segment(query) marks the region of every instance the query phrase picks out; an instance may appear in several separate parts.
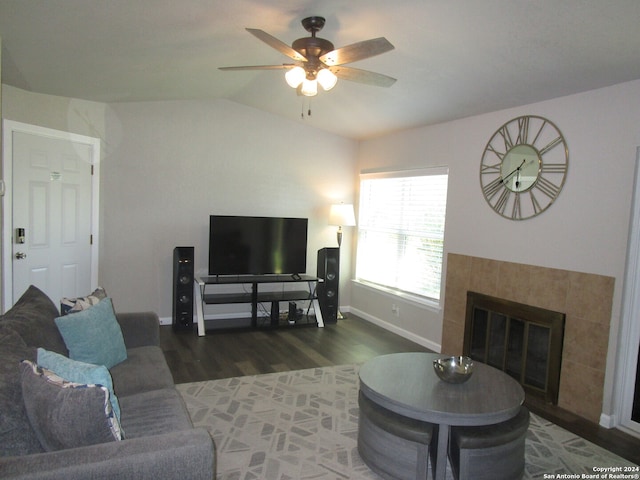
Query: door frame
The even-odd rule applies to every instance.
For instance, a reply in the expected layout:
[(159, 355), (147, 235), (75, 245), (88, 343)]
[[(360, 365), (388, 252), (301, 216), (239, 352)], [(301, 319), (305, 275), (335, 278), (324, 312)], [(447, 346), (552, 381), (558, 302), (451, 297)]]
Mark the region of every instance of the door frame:
[(88, 145), (91, 149), (91, 164), (94, 168), (91, 180), (91, 228), (92, 242), (90, 251), (91, 259), (90, 271), (91, 291), (98, 287), (99, 233), (99, 196), (100, 174), (100, 139), (96, 138), (10, 120), (3, 120), (3, 144), (2, 169), (5, 189), (2, 201), (3, 220), (2, 225), (2, 293), (2, 302), (0, 309), (4, 313), (13, 305), (13, 264), (12, 260), (13, 248), (13, 134), (19, 132)]
[(613, 420), (613, 425), (635, 436), (640, 436), (640, 423), (632, 421), (631, 417), (635, 386), (636, 372), (640, 365), (638, 357), (638, 351), (640, 347), (640, 146), (636, 151), (636, 158), (634, 180), (634, 191), (632, 199), (632, 209), (630, 221), (630, 230), (627, 255), (626, 276), (623, 289), (623, 309), (619, 334), (619, 349), (618, 349), (615, 396), (615, 414)]

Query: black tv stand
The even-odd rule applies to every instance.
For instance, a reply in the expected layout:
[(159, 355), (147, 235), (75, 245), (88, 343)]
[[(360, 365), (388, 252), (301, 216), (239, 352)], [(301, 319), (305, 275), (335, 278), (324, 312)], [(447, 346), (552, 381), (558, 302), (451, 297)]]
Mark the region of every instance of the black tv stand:
[[(274, 328), (278, 326), (279, 302), (286, 302), (300, 300), (310, 301), (313, 305), (316, 319), (316, 324), (319, 328), (324, 326), (322, 316), (316, 294), (316, 289), (318, 278), (313, 276), (295, 274), (293, 275), (221, 275), (207, 276), (196, 278), (196, 306), (198, 335), (203, 337), (206, 333), (204, 321), (204, 306), (216, 304), (230, 304), (247, 303), (251, 304), (251, 328), (258, 328), (258, 303), (272, 303), (269, 327)], [(276, 283), (307, 283), (307, 290), (260, 291), (259, 286), (263, 284), (273, 284)], [(251, 290), (228, 293), (210, 293), (206, 289), (222, 285), (251, 285)]]

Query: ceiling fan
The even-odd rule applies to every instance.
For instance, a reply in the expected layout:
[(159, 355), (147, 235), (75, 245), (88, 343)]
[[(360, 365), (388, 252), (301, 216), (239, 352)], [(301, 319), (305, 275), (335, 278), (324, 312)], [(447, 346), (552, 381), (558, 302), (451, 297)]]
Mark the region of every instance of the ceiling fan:
[(317, 16), (303, 18), (301, 22), (306, 31), (310, 32), (312, 36), (300, 38), (294, 41), (291, 47), (262, 30), (249, 28), (245, 29), (260, 40), (292, 59), (295, 63), (287, 63), (280, 65), (240, 66), (226, 67), (220, 67), (220, 70), (258, 70), (281, 69), (287, 70), (285, 78), (290, 86), (297, 89), (300, 94), (307, 96), (316, 96), (318, 91), (318, 83), (325, 90), (329, 90), (335, 86), (338, 78), (380, 87), (389, 87), (397, 80), (390, 76), (346, 66), (344, 64), (361, 60), (393, 50), (394, 46), (385, 38), (381, 37), (360, 42), (336, 49), (331, 42), (315, 35), (324, 27), (325, 18)]

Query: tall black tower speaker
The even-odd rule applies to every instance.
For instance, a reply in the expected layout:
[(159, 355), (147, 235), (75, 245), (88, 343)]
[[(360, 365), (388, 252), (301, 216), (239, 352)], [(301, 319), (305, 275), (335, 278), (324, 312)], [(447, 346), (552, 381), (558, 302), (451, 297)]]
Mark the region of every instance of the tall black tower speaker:
[(193, 330), (194, 301), (193, 297), (194, 287), (194, 247), (175, 247), (173, 257), (173, 326), (174, 330)]
[(317, 286), (317, 295), (324, 323), (336, 323), (338, 318), (339, 306), (338, 292), (339, 282), (339, 264), (340, 252), (339, 248), (331, 247), (328, 247), (318, 250), (317, 267), (317, 276), (320, 280)]

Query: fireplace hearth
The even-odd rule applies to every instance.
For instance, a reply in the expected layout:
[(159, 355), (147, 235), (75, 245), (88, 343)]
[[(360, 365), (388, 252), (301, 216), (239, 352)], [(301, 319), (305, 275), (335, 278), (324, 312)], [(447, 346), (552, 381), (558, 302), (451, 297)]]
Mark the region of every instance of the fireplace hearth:
[(463, 353), (475, 360), (488, 364), (505, 372), (518, 381), (529, 395), (538, 397), (557, 406), (558, 399), (564, 332), (565, 314), (473, 292), (467, 292), (467, 311), (466, 315)]

